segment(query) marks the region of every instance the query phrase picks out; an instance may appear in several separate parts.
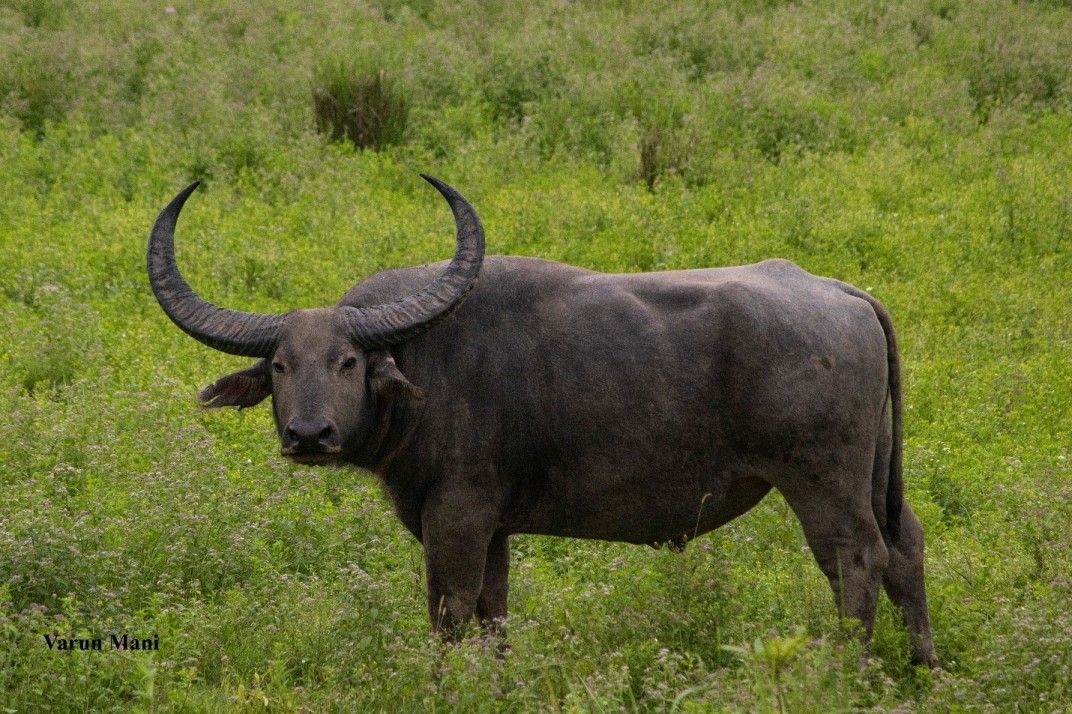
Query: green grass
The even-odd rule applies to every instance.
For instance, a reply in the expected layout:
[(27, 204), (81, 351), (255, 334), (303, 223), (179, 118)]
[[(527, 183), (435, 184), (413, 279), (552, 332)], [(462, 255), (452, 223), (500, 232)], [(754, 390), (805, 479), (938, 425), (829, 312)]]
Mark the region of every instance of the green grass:
[[(7, 710), (436, 710), (1063, 711), (1072, 701), (1072, 247), (1072, 11), (1060, 2), (679, 2), (655, 10), (642, 3), (339, 2), (181, 4), (0, 2), (0, 514), (0, 708)], [(155, 213), (190, 179), (205, 180), (179, 226), (179, 262), (204, 296), (236, 308), (269, 311), (332, 303), (354, 282), (379, 269), (445, 258), (452, 249), (451, 216), (418, 171), (456, 184), (482, 213), (490, 252), (537, 255), (613, 272), (737, 264), (778, 256), (871, 290), (895, 315), (904, 363), (907, 495), (928, 531), (928, 584), (941, 672), (911, 668), (906, 634), (888, 600), (881, 603), (872, 664), (864, 670), (792, 514), (778, 495), (679, 554), (614, 544), (518, 536), (514, 544), (509, 655), (503, 664), (477, 640), (446, 649), (427, 632), (419, 544), (406, 535), (371, 476), (356, 471), (300, 468), (280, 460), (269, 411), (203, 412), (195, 390), (244, 362), (200, 347), (170, 324), (152, 298), (145, 275), (144, 246)], [(369, 151), (318, 132), (311, 93), (317, 82), (383, 71), (406, 112), (405, 130)], [(112, 632), (159, 633), (161, 652), (52, 653), (44, 632), (90, 636)]]

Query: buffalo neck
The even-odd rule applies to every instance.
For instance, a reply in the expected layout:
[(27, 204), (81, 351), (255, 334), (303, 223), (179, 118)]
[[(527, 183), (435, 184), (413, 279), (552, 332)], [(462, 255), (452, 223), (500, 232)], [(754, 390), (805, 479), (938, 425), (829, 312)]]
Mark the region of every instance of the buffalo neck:
[(349, 463), (373, 471), (384, 485), (404, 526), (420, 540), (420, 505), (423, 501), (425, 486), (416, 475), (421, 472), (412, 463), (413, 438), (421, 422), (425, 404), (394, 400), (377, 405), (376, 414), (376, 429), (358, 450), (346, 459)]
[(396, 399), (384, 399), (375, 405), (372, 433), (345, 459), (350, 463), (369, 470), (383, 477), (397, 456), (408, 444), (419, 422), (423, 412), (423, 404), (412, 404)]

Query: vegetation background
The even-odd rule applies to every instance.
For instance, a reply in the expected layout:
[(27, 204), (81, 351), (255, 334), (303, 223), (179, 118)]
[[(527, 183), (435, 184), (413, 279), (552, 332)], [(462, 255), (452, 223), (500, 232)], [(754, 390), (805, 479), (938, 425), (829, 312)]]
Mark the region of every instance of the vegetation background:
[[(566, 0), (391, 0), (300, 2), (2, 0), (0, 10), (0, 702), (2, 710), (417, 710), (1069, 711), (1072, 697), (1072, 11), (1068, 2), (1011, 0), (570, 2)], [(509, 657), (500, 664), (478, 639), (445, 649), (427, 632), (419, 545), (398, 524), (373, 479), (357, 471), (301, 468), (280, 460), (268, 408), (223, 413), (198, 410), (195, 390), (244, 362), (206, 349), (169, 324), (149, 292), (143, 261), (148, 229), (158, 210), (192, 178), (205, 180), (179, 225), (179, 263), (209, 300), (262, 311), (333, 303), (351, 284), (376, 270), (448, 257), (452, 247), (450, 213), (416, 172), (427, 171), (459, 187), (482, 213), (491, 252), (542, 256), (613, 272), (747, 263), (776, 255), (869, 289), (891, 309), (899, 329), (907, 393), (906, 492), (928, 531), (928, 583), (941, 671), (912, 669), (905, 630), (884, 598), (870, 665), (862, 670), (792, 513), (775, 493), (750, 514), (676, 553), (614, 544), (518, 536), (514, 544)], [(56, 654), (45, 647), (44, 632), (103, 637), (112, 632), (160, 634), (161, 651)]]

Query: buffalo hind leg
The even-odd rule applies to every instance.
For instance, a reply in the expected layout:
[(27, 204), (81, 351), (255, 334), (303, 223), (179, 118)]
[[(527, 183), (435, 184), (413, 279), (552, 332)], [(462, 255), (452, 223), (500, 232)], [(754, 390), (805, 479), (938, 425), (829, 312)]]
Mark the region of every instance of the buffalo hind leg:
[(821, 490), (784, 495), (801, 522), (807, 542), (818, 564), (830, 583), (840, 616), (858, 619), (862, 626), (862, 640), (868, 645), (872, 636), (883, 572), (887, 566), (889, 555), (868, 500), (864, 498), (847, 500), (827, 494)]
[(884, 575), (884, 587), (891, 601), (901, 610), (912, 641), (912, 663), (935, 667), (938, 663), (931, 633), (925, 589), (923, 554), (924, 550), (923, 533), (919, 520), (905, 501), (902, 507), (899, 538), (889, 546), (890, 560)]

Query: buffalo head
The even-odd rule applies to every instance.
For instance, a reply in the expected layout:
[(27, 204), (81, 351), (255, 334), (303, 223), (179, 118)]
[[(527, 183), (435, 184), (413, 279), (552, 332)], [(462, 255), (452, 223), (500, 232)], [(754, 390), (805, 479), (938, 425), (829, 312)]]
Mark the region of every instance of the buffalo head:
[(180, 274), (174, 258), (174, 231), (181, 208), (198, 185), (197, 181), (178, 194), (157, 218), (149, 239), (148, 270), (153, 293), (169, 318), (186, 333), (205, 344), (226, 353), (261, 358), (253, 366), (224, 377), (202, 390), (200, 396), (205, 407), (249, 407), (272, 395), (273, 413), (284, 456), (308, 464), (347, 458), (358, 452), (376, 431), (375, 418), (378, 403), (396, 396), (419, 400), (424, 394), (406, 379), (396, 365), (389, 349), (422, 333), (459, 304), (475, 284), (482, 265), (484, 249), (483, 230), (475, 210), (456, 190), (432, 177), (423, 176), (445, 197), (453, 212), (457, 228), (457, 248), (451, 264), (438, 277), (422, 289), (397, 301), (368, 307), (341, 306), (296, 310), (283, 314), (254, 314), (217, 307), (199, 297)]

